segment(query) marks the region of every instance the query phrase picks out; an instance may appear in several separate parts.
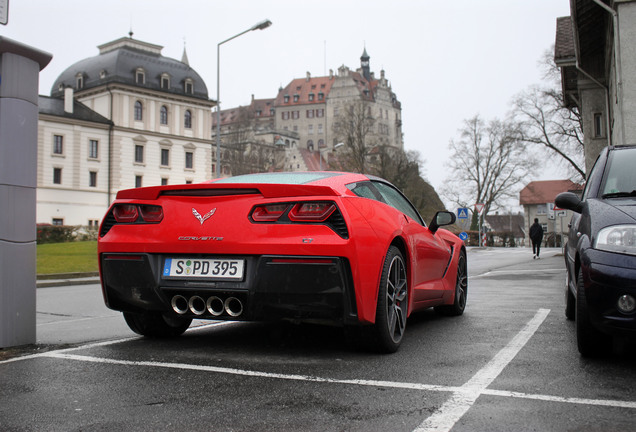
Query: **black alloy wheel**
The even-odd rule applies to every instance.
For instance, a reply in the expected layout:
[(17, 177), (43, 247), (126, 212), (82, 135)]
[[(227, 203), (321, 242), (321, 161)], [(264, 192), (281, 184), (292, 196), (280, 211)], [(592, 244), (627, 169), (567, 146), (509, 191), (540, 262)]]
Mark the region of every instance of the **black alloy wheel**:
[(408, 288), (406, 267), (403, 255), (397, 247), (391, 246), (387, 253), (380, 282), (374, 329), (378, 349), (383, 352), (392, 353), (397, 351), (402, 341), (407, 323), (408, 303)]

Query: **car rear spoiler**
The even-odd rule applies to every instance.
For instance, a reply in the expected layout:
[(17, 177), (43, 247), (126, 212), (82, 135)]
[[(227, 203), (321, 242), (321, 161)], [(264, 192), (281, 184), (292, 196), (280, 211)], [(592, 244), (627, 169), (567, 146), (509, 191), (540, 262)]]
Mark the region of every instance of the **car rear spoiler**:
[(234, 184), (230, 183), (216, 184), (205, 183), (201, 184), (176, 185), (164, 186), (156, 186), (122, 190), (117, 193), (117, 199), (126, 199), (155, 200), (162, 196), (225, 196), (236, 195), (259, 194), (266, 198), (300, 197), (307, 196), (335, 196), (339, 195), (329, 186), (311, 185), (281, 184)]

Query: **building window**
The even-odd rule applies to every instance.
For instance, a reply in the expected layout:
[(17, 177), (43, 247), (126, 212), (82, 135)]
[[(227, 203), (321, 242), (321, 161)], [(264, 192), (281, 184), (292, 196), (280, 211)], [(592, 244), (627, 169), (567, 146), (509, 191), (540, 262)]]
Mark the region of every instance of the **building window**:
[(90, 171), (89, 174), (89, 187), (96, 187), (97, 185), (97, 172), (93, 171)]
[(547, 205), (545, 204), (538, 204), (536, 208), (536, 214), (539, 215), (546, 215), (548, 212)]
[(140, 175), (136, 175), (135, 178), (135, 187), (137, 188), (142, 187), (142, 176)]
[(170, 87), (170, 80), (169, 76), (168, 76), (164, 74), (164, 75), (161, 76), (161, 89), (169, 89)]
[(98, 141), (96, 140), (91, 140), (93, 139), (89, 140), (89, 151), (88, 157), (92, 159), (96, 159), (99, 157), (98, 148)]
[(289, 103), (289, 95), (285, 95), (284, 98), (284, 103)]
[(57, 226), (63, 226), (64, 224), (64, 222), (62, 218), (53, 218), (52, 221), (52, 225)]
[(299, 95), (297, 94), (296, 93), (293, 97), (293, 101), (296, 102), (298, 102), (299, 98)]
[(53, 171), (53, 184), (58, 184), (58, 185), (62, 184), (62, 168), (54, 168)]
[(306, 113), (306, 117), (309, 118), (313, 118), (314, 116), (314, 110), (307, 110)]
[(324, 93), (320, 92), (319, 94), (318, 92), (318, 100), (321, 101), (324, 99)]
[(184, 127), (188, 129), (192, 128), (192, 114), (190, 110), (186, 110), (184, 116)]
[(299, 119), (299, 111), (293, 111), (292, 114), (292, 119)]
[(165, 105), (160, 107), (160, 124), (165, 125), (169, 124), (168, 123), (168, 111), (166, 106)]
[(307, 148), (309, 151), (313, 151), (314, 149), (314, 145), (313, 140), (308, 140), (307, 143)]
[(137, 70), (135, 74), (135, 80), (136, 84), (143, 85), (145, 82), (145, 74), (143, 70), (144, 69), (137, 69)]
[(601, 113), (595, 113), (594, 116), (594, 137), (598, 138), (603, 137), (603, 117)]
[(281, 115), (282, 120), (288, 120), (290, 118), (289, 113), (288, 111), (284, 111), (286, 112), (282, 112)]
[(134, 105), (134, 120), (138, 121), (142, 121), (143, 117), (143, 106), (141, 102), (140, 101), (136, 101)]
[(99, 220), (91, 219), (88, 220), (88, 225), (89, 229), (94, 230), (98, 229), (99, 225)]
[(313, 125), (308, 125), (308, 134), (311, 135), (313, 134)]
[(143, 163), (144, 161), (144, 146), (142, 145), (135, 145), (135, 162), (138, 163)]
[(193, 87), (193, 83), (190, 79), (186, 80), (184, 86), (184, 90), (186, 94), (193, 94), (194, 92)]
[(84, 82), (83, 75), (80, 73), (76, 75), (76, 89), (79, 90), (83, 88), (84, 86)]
[(169, 149), (161, 149), (161, 166), (169, 166), (169, 156), (170, 152)]
[(53, 154), (62, 155), (63, 153), (63, 136), (59, 135), (54, 135), (53, 152)]
[(318, 124), (318, 134), (323, 134), (323, 124)]
[(166, 178), (161, 178), (161, 185), (163, 186), (168, 185), (168, 179)]
[(309, 101), (313, 101), (314, 99), (314, 93), (311, 93), (307, 96), (309, 96)]
[(318, 141), (318, 148), (320, 149), (325, 147), (324, 141), (325, 140), (321, 139), (319, 140)]
[(317, 109), (316, 112), (316, 117), (317, 117), (321, 118), (324, 117), (324, 109)]
[(193, 169), (193, 152), (186, 152), (185, 155), (185, 168), (188, 169)]

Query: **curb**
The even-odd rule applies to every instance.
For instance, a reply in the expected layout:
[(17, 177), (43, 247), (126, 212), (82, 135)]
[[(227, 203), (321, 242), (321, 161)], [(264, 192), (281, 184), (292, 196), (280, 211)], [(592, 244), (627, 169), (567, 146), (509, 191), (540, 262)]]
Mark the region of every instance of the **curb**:
[(37, 275), (36, 288), (40, 288), (55, 287), (77, 285), (96, 284), (100, 282), (99, 273), (97, 272), (85, 272), (83, 273), (72, 273), (50, 274), (43, 274)]

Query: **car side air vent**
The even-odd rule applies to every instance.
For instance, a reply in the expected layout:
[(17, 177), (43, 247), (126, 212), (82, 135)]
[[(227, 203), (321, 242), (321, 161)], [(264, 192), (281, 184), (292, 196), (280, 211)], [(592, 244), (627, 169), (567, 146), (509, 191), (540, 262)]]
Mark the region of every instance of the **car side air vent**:
[(111, 210), (105, 217), (102, 223), (101, 229), (100, 232), (100, 237), (104, 237), (109, 231), (116, 223), (116, 221)]
[(338, 235), (344, 239), (349, 239), (348, 229), (343, 217), (339, 210), (336, 210), (326, 221), (327, 225), (331, 227)]
[(235, 188), (229, 189), (225, 188), (221, 189), (214, 188), (216, 189), (177, 189), (165, 190), (161, 192), (161, 196), (177, 196), (200, 197), (228, 196), (243, 195), (249, 195), (260, 194), (260, 190), (253, 188)]

